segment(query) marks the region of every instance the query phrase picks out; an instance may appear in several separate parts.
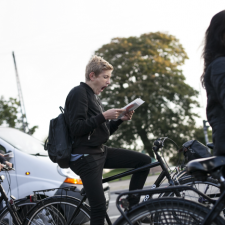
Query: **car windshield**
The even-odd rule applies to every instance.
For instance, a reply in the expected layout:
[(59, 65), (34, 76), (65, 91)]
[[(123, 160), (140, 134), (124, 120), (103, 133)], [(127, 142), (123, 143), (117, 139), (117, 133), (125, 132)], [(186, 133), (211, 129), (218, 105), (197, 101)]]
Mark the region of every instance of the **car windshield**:
[(42, 142), (27, 134), (16, 129), (12, 128), (8, 128), (0, 127), (0, 138), (1, 138), (10, 144), (14, 147), (26, 153), (34, 155), (47, 156), (47, 151), (44, 150), (44, 146), (43, 142)]

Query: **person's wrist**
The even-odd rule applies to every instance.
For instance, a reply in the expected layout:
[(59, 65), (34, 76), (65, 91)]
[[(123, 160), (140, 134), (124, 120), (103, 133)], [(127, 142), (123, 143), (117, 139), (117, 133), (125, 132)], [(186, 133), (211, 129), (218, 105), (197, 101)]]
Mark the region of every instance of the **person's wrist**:
[(108, 119), (106, 113), (104, 112), (102, 113), (105, 119), (107, 120)]

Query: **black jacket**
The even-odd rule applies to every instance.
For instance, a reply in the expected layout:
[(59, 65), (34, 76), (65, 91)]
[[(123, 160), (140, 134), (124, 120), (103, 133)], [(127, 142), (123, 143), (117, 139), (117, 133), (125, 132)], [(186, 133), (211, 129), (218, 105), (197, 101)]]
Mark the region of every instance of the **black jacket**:
[(208, 67), (204, 76), (204, 81), (207, 94), (207, 107), (206, 111), (207, 117), (209, 123), (212, 127), (213, 128), (219, 124), (225, 122), (225, 57), (220, 57), (216, 59), (208, 66)]
[(122, 122), (122, 120), (114, 121), (106, 121), (102, 113), (104, 109), (98, 97), (94, 93), (91, 87), (85, 83), (81, 82), (79, 86), (74, 87), (69, 93), (67, 97), (64, 110), (65, 110), (65, 116), (67, 125), (68, 124), (71, 135), (74, 142), (73, 147), (72, 153), (77, 154), (84, 154), (99, 153), (104, 151), (102, 144), (106, 143), (110, 135), (114, 133)]

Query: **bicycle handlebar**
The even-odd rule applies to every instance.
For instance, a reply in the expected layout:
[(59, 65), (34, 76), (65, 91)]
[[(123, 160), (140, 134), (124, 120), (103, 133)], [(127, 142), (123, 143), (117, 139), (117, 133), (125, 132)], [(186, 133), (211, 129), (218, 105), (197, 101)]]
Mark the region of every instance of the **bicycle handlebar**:
[(166, 137), (158, 137), (160, 138), (156, 138), (158, 139), (154, 141), (154, 145), (158, 147), (158, 148), (162, 148), (164, 145), (164, 141), (168, 138)]
[(158, 139), (155, 141), (154, 140), (154, 145), (158, 147), (162, 147), (162, 141)]
[(1, 164), (5, 166), (1, 169), (1, 171), (5, 171), (16, 170), (12, 167), (8, 167), (7, 165), (3, 164)]

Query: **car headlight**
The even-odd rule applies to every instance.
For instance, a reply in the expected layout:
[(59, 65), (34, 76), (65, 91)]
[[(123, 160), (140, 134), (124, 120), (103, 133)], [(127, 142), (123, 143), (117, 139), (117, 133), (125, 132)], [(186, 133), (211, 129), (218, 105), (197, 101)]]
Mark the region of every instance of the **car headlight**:
[(81, 184), (82, 185), (83, 184), (81, 179), (79, 178), (80, 179), (76, 178), (66, 178), (64, 181), (64, 183), (68, 183), (77, 184)]
[(61, 168), (58, 165), (57, 167), (58, 173), (62, 176), (66, 177), (66, 180), (65, 178), (64, 183), (79, 184), (83, 184), (82, 181), (78, 175), (73, 172), (70, 168), (65, 169)]

